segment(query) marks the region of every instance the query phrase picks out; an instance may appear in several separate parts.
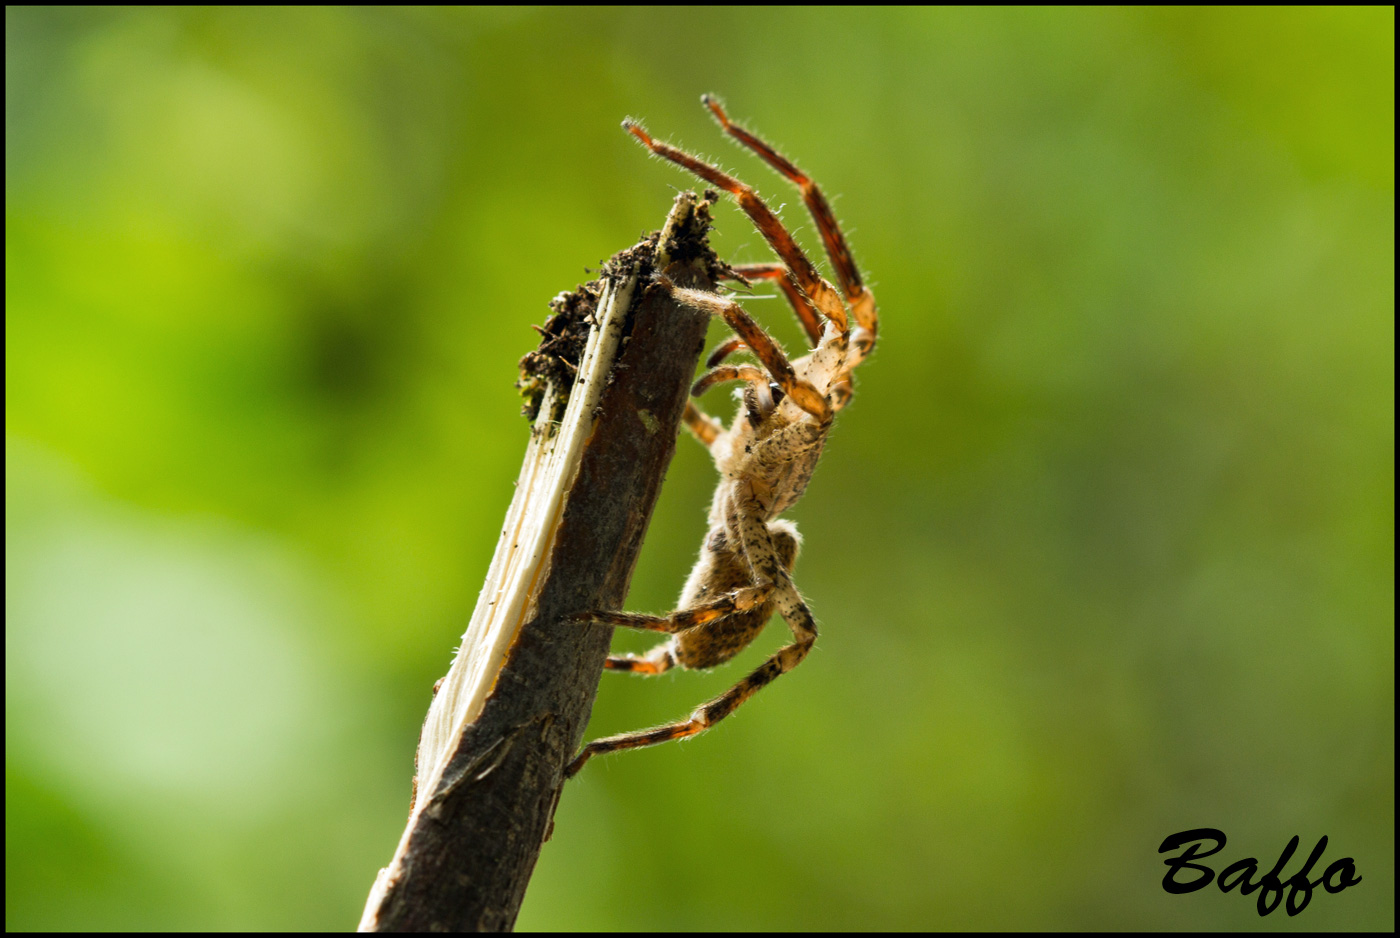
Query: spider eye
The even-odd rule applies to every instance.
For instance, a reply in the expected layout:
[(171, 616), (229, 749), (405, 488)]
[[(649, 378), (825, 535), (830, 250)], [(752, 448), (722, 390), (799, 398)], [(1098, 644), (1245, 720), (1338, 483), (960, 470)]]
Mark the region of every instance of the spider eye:
[(776, 383), (770, 382), (768, 386), (772, 401), (775, 408), (783, 400), (785, 396), (780, 386)]

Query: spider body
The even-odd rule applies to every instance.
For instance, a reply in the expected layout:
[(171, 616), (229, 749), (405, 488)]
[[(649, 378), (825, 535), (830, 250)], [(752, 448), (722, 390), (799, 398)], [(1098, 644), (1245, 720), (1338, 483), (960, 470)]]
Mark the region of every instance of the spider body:
[[(725, 663), (738, 654), (762, 631), (774, 610), (774, 601), (770, 598), (748, 610), (720, 617), (700, 626), (676, 634), (672, 642), (659, 646), (659, 652), (670, 652), (676, 664), (689, 669), (706, 669)], [(700, 558), (689, 576), (680, 599), (680, 609), (692, 608), (752, 585), (751, 572), (742, 552), (731, 547), (724, 530), (713, 529), (703, 545)], [(788, 522), (780, 521), (769, 525), (780, 562), (790, 574), (794, 566), (800, 542), (795, 526)]]
[[(783, 290), (812, 346), (808, 353), (790, 361), (775, 341), (734, 301), (718, 294), (678, 287), (662, 277), (655, 282), (680, 301), (722, 317), (735, 333), (708, 358), (709, 369), (691, 389), (695, 398), (720, 382), (742, 381), (741, 405), (729, 428), (687, 403), (684, 424), (711, 453), (721, 477), (710, 511), (708, 535), (681, 595), (678, 610), (667, 616), (601, 611), (572, 616), (572, 622), (596, 622), (667, 633), (672, 637), (645, 655), (609, 656), (606, 668), (654, 676), (678, 665), (690, 669), (710, 668), (732, 659), (755, 638), (775, 611), (782, 616), (795, 638), (727, 692), (697, 708), (686, 721), (593, 741), (585, 746), (565, 772), (573, 776), (592, 755), (687, 737), (708, 729), (768, 683), (803, 660), (817, 637), (817, 625), (791, 578), (801, 541), (793, 523), (777, 517), (800, 499), (814, 471), (834, 417), (852, 398), (851, 372), (873, 349), (878, 324), (874, 298), (862, 282), (826, 199), (809, 178), (767, 144), (729, 120), (721, 105), (708, 95), (701, 99), (725, 130), (800, 188), (838, 278), (840, 292), (820, 275), (777, 218), (752, 188), (682, 150), (654, 140), (630, 119), (622, 125), (655, 154), (672, 161), (732, 195), (783, 262), (733, 267), (735, 280), (773, 280)], [(732, 353), (748, 351), (758, 364), (723, 364)]]

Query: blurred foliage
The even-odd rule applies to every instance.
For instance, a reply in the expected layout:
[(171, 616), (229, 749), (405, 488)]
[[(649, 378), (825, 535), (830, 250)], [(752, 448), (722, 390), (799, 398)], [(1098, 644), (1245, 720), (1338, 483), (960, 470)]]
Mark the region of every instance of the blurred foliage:
[[(551, 297), (663, 218), (673, 191), (694, 182), (640, 150), (617, 126), (625, 114), (751, 178), (817, 248), (796, 195), (755, 159), (726, 143), (697, 102), (711, 90), (824, 184), (878, 293), (883, 336), (796, 517), (807, 539), (797, 576), (825, 630), (811, 659), (708, 737), (596, 761), (566, 792), (519, 925), (559, 929), (1393, 928), (1394, 662), (1394, 10), (446, 10), (6, 8), (6, 926), (14, 930), (350, 928), (402, 828), (420, 720), (476, 599), (528, 434), (511, 382)], [(1206, 825), (1230, 835), (1223, 858), (1273, 860), (1293, 833), (1356, 860), (1363, 884), (1263, 920), (1239, 894), (1166, 895), (1157, 847), (1167, 834)], [(714, 474), (701, 449), (682, 439), (627, 606), (668, 609), (695, 555)], [(733, 681), (780, 641), (778, 624), (737, 665), (651, 681), (604, 677), (591, 736), (672, 720)], [(735, 261), (769, 256), (743, 216), (724, 206), (715, 245)], [(748, 303), (791, 346), (799, 335), (779, 299)]]

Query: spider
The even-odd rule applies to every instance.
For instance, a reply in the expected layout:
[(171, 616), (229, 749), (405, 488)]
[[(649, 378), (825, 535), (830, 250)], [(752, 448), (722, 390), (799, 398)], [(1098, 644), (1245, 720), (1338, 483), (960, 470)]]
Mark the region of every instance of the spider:
[[(784, 292), (813, 348), (793, 361), (736, 302), (716, 294), (678, 287), (662, 276), (655, 281), (681, 302), (722, 317), (735, 334), (715, 349), (691, 392), (695, 398), (717, 384), (740, 380), (742, 405), (728, 429), (687, 401), (683, 419), (687, 428), (710, 451), (721, 477), (709, 515), (710, 526), (697, 562), (681, 593), (679, 610), (667, 616), (603, 611), (570, 616), (570, 622), (596, 622), (670, 634), (671, 638), (645, 655), (609, 655), (606, 669), (655, 676), (675, 667), (706, 670), (730, 660), (751, 642), (777, 610), (795, 638), (727, 692), (700, 706), (685, 721), (588, 742), (564, 772), (573, 777), (593, 755), (689, 737), (708, 729), (781, 674), (793, 669), (806, 657), (817, 637), (817, 625), (791, 578), (801, 539), (793, 522), (777, 518), (803, 496), (834, 417), (852, 398), (851, 372), (870, 354), (876, 339), (877, 313), (873, 295), (864, 285), (826, 199), (809, 177), (762, 140), (731, 121), (719, 101), (707, 94), (701, 99), (725, 132), (756, 153), (799, 188), (821, 236), (841, 289), (822, 278), (785, 228), (753, 188), (680, 149), (654, 139), (631, 118), (621, 125), (650, 150), (732, 195), (783, 263), (732, 267), (732, 280), (773, 280)], [(725, 358), (746, 349), (760, 364), (723, 364)]]

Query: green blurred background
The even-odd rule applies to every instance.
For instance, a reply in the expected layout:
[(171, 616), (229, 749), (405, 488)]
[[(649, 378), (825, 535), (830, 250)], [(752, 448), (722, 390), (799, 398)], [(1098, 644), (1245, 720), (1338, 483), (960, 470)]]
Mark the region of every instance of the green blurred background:
[[(9, 929), (349, 929), (405, 821), (418, 727), (475, 602), (528, 436), (512, 381), (551, 297), (662, 219), (684, 174), (647, 156), (617, 125), (626, 114), (753, 180), (817, 248), (799, 199), (770, 170), (723, 139), (697, 101), (710, 90), (826, 186), (881, 304), (883, 340), (796, 511), (807, 545), (796, 572), (824, 631), (806, 664), (702, 739), (598, 760), (567, 789), (519, 919), (522, 929), (1393, 928), (1394, 762), (1394, 10), (6, 10), (6, 918)], [(1238, 893), (1165, 894), (1158, 846), (1169, 833), (1208, 825), (1230, 836), (1216, 866), (1251, 855), (1269, 868), (1291, 835), (1356, 861), (1363, 884), (1263, 920)], [(670, 609), (699, 546), (715, 474), (700, 447), (682, 439), (627, 602), (637, 611)], [(649, 681), (605, 675), (590, 736), (672, 720), (731, 683), (782, 640), (780, 622), (735, 665)], [(744, 218), (726, 204), (714, 243), (735, 262), (770, 257)], [(791, 347), (799, 334), (780, 299), (748, 304)]]

